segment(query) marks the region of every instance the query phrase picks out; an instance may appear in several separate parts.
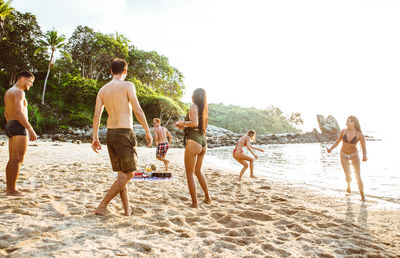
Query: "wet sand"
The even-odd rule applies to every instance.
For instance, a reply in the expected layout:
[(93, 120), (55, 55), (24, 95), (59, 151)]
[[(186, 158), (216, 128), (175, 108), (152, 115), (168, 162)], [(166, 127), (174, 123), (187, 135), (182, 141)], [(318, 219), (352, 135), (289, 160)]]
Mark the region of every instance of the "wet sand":
[[(183, 149), (173, 149), (169, 151), (173, 179), (164, 181), (133, 181), (129, 183), (129, 193), (130, 203), (133, 208), (133, 216), (125, 218), (119, 197), (114, 198), (109, 207), (115, 215), (107, 217), (97, 216), (93, 212), (116, 177), (116, 173), (112, 172), (106, 147), (98, 154), (93, 152), (89, 144), (39, 142), (30, 143), (18, 183), (25, 196), (9, 197), (0, 192), (0, 256), (22, 257), (35, 256), (81, 256), (85, 257), (98, 256), (216, 257), (314, 257), (361, 256), (400, 257), (400, 204), (387, 205), (382, 201), (371, 199), (361, 204), (358, 195), (347, 197), (343, 193), (333, 196), (305, 188), (287, 186), (282, 182), (272, 181), (266, 178), (250, 179), (247, 172), (240, 184), (232, 171), (207, 166), (207, 156), (204, 162), (204, 170), (214, 202), (210, 204), (200, 203), (200, 209), (189, 209), (190, 201), (183, 164)], [(144, 165), (151, 162), (161, 167), (161, 162), (155, 160), (155, 149), (139, 148), (139, 164)], [(5, 190), (5, 168), (8, 157), (7, 144), (0, 147), (0, 187)], [(205, 197), (198, 186), (199, 201)]]

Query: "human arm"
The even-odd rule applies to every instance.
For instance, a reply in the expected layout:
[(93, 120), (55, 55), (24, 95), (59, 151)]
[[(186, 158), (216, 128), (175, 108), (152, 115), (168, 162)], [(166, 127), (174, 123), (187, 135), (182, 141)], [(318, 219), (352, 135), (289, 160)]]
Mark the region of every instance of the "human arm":
[(154, 142), (157, 147), (158, 145), (158, 134), (156, 129), (154, 127), (153, 131), (154, 137)]
[(338, 139), (335, 142), (331, 147), (332, 148), (327, 148), (327, 152), (330, 153), (331, 153), (332, 150), (337, 147), (342, 140), (343, 139), (344, 131), (345, 130), (342, 130), (339, 135)]
[(250, 146), (251, 148), (258, 151), (263, 152), (264, 152), (264, 150), (253, 146), (251, 144)]
[(246, 143), (246, 147), (252, 154), (255, 158), (256, 159), (258, 159), (258, 157), (254, 152), (251, 147), (250, 142), (250, 137), (247, 136)]
[(366, 147), (365, 138), (363, 134), (361, 132), (360, 134), (360, 141), (362, 149), (363, 155), (362, 161), (364, 161), (364, 162), (368, 160), (367, 156), (367, 152)]
[(98, 134), (99, 127), (100, 123), (100, 119), (104, 109), (104, 106), (100, 96), (100, 92), (99, 92), (96, 99), (95, 109), (93, 121), (93, 125), (92, 144), (92, 148), (97, 154), (100, 149), (101, 151), (101, 145), (99, 141)]
[(8, 113), (6, 108), (4, 111), (4, 116), (6, 120), (7, 123), (9, 119), (8, 117)]
[(151, 147), (153, 141), (147, 121), (144, 113), (138, 101), (136, 94), (135, 88), (132, 82), (128, 88), (128, 95), (129, 101), (132, 107), (136, 118), (145, 130), (146, 132), (146, 141), (148, 145), (148, 147)]
[(14, 96), (14, 104), (13, 102), (14, 109), (14, 113), (17, 120), (28, 130), (29, 138), (30, 141), (35, 141), (37, 137), (37, 136), (33, 128), (30, 123), (29, 124), (28, 118), (24, 110), (25, 93), (22, 91), (18, 91)]
[(196, 105), (194, 104), (192, 104), (189, 111), (189, 121), (179, 121), (174, 125), (180, 129), (182, 129), (185, 127), (198, 127), (198, 109)]
[(169, 145), (171, 145), (172, 140), (172, 136), (168, 129), (166, 129), (166, 134), (168, 138)]

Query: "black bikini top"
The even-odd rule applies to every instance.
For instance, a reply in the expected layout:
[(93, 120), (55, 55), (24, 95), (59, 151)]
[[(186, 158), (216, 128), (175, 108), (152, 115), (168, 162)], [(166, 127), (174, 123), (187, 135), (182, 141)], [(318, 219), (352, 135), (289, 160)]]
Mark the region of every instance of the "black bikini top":
[(347, 133), (345, 133), (343, 137), (343, 141), (347, 143), (353, 144), (357, 144), (358, 141), (357, 136), (354, 136), (350, 142), (349, 142), (347, 137)]

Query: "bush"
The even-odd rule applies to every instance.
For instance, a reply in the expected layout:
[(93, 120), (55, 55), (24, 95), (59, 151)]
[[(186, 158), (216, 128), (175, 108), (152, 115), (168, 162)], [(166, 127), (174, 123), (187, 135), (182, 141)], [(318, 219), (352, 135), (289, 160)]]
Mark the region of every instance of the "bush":
[(68, 124), (69, 126), (78, 127), (91, 126), (92, 122), (92, 115), (85, 112), (80, 112), (78, 113), (69, 115), (65, 122), (65, 124)]
[(4, 113), (5, 107), (3, 106), (2, 108), (0, 105), (0, 128), (4, 129), (5, 127), (6, 121)]
[(50, 133), (54, 132), (58, 129), (59, 123), (59, 119), (56, 118), (56, 116), (51, 114), (47, 112), (42, 112), (40, 111), (38, 106), (36, 105), (29, 105), (28, 108), (28, 116), (31, 124), (35, 131), (39, 134)]
[(97, 86), (98, 86), (96, 81), (92, 79), (88, 79), (83, 77), (79, 75), (74, 75), (67, 73), (62, 75), (60, 81), (60, 85), (56, 89), (56, 93), (58, 97), (62, 99), (65, 103), (70, 104), (77, 104), (77, 103), (85, 105), (88, 108), (93, 108), (98, 90)]
[(148, 96), (139, 96), (139, 101), (143, 109), (146, 114), (148, 121), (150, 121), (154, 118), (159, 118), (162, 120), (162, 124), (167, 125), (172, 121), (176, 121), (176, 120), (181, 118), (184, 113), (182, 109), (177, 102), (168, 97), (157, 95), (150, 95)]

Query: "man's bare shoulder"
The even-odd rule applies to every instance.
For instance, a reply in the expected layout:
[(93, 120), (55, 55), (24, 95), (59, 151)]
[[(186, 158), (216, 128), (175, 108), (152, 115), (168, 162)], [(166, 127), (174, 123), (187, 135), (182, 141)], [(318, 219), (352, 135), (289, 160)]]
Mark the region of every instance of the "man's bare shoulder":
[(128, 81), (122, 81), (122, 85), (128, 89), (133, 88), (135, 88), (135, 86), (132, 82)]
[(21, 99), (25, 97), (25, 93), (24, 91), (20, 89), (15, 87), (11, 87), (11, 88), (7, 90), (4, 97), (7, 98), (13, 97), (14, 98)]

